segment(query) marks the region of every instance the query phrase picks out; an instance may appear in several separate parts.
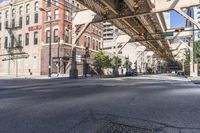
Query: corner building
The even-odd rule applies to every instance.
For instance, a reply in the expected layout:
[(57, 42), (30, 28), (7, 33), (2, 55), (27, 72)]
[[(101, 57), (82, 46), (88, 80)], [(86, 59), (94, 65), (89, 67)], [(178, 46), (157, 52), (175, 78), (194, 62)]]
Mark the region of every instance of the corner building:
[[(14, 0), (11, 6), (7, 0), (0, 4), (0, 60), (0, 75), (16, 75), (14, 74), (22, 75), (32, 75), (30, 74), (39, 75), (41, 72), (41, 45), (41, 41), (42, 29), (41, 25), (42, 21), (40, 16), (43, 15), (39, 11), (39, 6), (42, 1), (18, 0)], [(27, 58), (22, 58), (22, 53), (26, 53)]]
[[(0, 5), (1, 9), (0, 13), (1, 17), (0, 18), (1, 22), (0, 39), (1, 44), (0, 53), (0, 74), (8, 75), (6, 74), (15, 75), (15, 74), (22, 75), (48, 75), (49, 55), (49, 44), (51, 40), (52, 68), (52, 74), (59, 72), (63, 74), (69, 74), (71, 63), (72, 35), (72, 14), (86, 8), (79, 3), (73, 0), (29, 0), (14, 0), (12, 6), (12, 12), (11, 12), (9, 3), (5, 2)], [(82, 75), (83, 68), (82, 63), (81, 57), (85, 52), (85, 48), (89, 47), (91, 53), (97, 51), (103, 47), (103, 27), (102, 23), (90, 25), (83, 35), (81, 37), (76, 45), (77, 49), (77, 66), (79, 75)], [(76, 26), (76, 33), (77, 35), (83, 26)], [(19, 53), (25, 53), (27, 57), (25, 58)], [(45, 11), (39, 11), (40, 7)], [(6, 58), (9, 60), (4, 61)]]

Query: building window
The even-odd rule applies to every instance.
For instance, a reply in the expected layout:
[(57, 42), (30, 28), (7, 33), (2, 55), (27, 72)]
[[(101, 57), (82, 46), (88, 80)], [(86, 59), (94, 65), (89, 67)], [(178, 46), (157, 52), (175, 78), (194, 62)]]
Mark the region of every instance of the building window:
[(12, 28), (15, 28), (15, 19), (12, 19)]
[(34, 45), (37, 45), (38, 43), (38, 32), (34, 32)]
[(29, 25), (30, 23), (30, 16), (28, 16), (30, 15), (26, 16), (26, 25)]
[(65, 42), (68, 43), (69, 43), (69, 30), (67, 28), (65, 31)]
[(65, 20), (70, 21), (70, 16), (69, 13), (70, 15), (69, 11), (65, 11)]
[(26, 13), (29, 13), (30, 11), (30, 5), (28, 3), (26, 6)]
[(101, 42), (99, 42), (99, 51), (101, 48)]
[(23, 7), (21, 5), (19, 8), (19, 15), (22, 15), (23, 13)]
[(77, 9), (80, 9), (80, 5), (78, 3), (77, 5)]
[(88, 48), (90, 48), (90, 37), (88, 37)]
[(51, 12), (49, 10), (47, 13), (47, 21), (51, 21)]
[(12, 17), (15, 17), (15, 9), (13, 9), (12, 12)]
[(2, 14), (0, 10), (0, 22), (2, 18)]
[(85, 35), (84, 40), (84, 46), (86, 49), (87, 45), (87, 37)]
[(34, 23), (38, 23), (38, 18), (39, 20), (38, 13), (35, 13), (34, 19)]
[(22, 20), (22, 17), (19, 17), (19, 27), (22, 28), (22, 22), (23, 24)]
[(98, 50), (98, 41), (96, 41), (96, 50)]
[[(76, 44), (78, 47), (79, 45), (79, 39)], [(77, 37), (79, 33), (76, 33), (76, 35)]]
[(94, 39), (92, 44), (93, 46), (92, 47), (94, 51), (95, 49), (95, 41)]
[(58, 38), (60, 38), (58, 36), (59, 32), (58, 34), (58, 29), (54, 29), (54, 41), (55, 43), (58, 42)]
[(8, 48), (8, 37), (5, 37), (4, 44), (4, 48)]
[(22, 35), (20, 33), (18, 36), (18, 46), (22, 46)]
[(7, 20), (9, 15), (8, 9), (5, 13), (5, 16)]
[(8, 26), (8, 21), (5, 21), (5, 27), (7, 30)]
[(56, 8), (57, 6), (58, 8), (59, 4), (58, 0), (54, 0)]
[(0, 32), (2, 29), (2, 23), (0, 21)]
[(46, 43), (50, 43), (50, 30), (47, 30), (46, 33)]
[(13, 34), (11, 37), (11, 48), (14, 48), (15, 43), (15, 39)]
[(47, 7), (50, 7), (51, 5), (51, 0), (47, 0)]
[(98, 36), (98, 29), (96, 27), (96, 33)]
[(54, 19), (59, 19), (59, 10), (57, 9), (55, 9), (54, 15)]
[(34, 10), (37, 11), (38, 11), (38, 2), (35, 2)]
[(25, 45), (29, 45), (29, 33), (26, 33), (25, 36)]

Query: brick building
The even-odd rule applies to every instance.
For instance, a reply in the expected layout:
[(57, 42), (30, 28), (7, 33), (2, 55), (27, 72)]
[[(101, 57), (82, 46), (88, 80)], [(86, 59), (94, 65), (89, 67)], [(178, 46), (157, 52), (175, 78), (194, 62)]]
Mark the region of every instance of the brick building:
[[(0, 50), (0, 74), (8, 74), (15, 75), (13, 74), (24, 75), (48, 75), (49, 50), (50, 34), (52, 35), (51, 40), (52, 52), (52, 73), (56, 73), (60, 70), (60, 73), (64, 73), (68, 74), (70, 69), (70, 65), (72, 44), (72, 13), (75, 13), (84, 8), (81, 4), (73, 0), (45, 0), (13, 0), (12, 4), (9, 4), (9, 2), (5, 2), (0, 4), (0, 42), (1, 45)], [(77, 49), (77, 60), (79, 75), (82, 75), (82, 69), (83, 69), (81, 57), (85, 52), (85, 48), (89, 47), (90, 51), (94, 52), (100, 49), (103, 45), (103, 27), (102, 23), (98, 24), (94, 24), (90, 25), (86, 31), (81, 37), (76, 45)], [(79, 25), (80, 26), (76, 26), (76, 34), (80, 31), (83, 26)], [(50, 32), (50, 22), (52, 27)], [(43, 11), (40, 10), (42, 7)]]

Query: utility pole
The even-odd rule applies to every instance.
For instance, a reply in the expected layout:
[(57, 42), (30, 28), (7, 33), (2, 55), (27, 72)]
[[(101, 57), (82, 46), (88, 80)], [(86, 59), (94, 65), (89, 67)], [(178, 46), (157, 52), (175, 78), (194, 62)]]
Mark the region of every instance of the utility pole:
[(57, 52), (58, 56), (57, 54), (58, 58), (58, 77), (60, 73), (60, 38), (58, 38), (58, 51)]
[(49, 47), (49, 68), (48, 66), (49, 73), (48, 71), (48, 76), (51, 77), (51, 47), (52, 33), (52, 17), (51, 16), (47, 16), (50, 18), (50, 34)]

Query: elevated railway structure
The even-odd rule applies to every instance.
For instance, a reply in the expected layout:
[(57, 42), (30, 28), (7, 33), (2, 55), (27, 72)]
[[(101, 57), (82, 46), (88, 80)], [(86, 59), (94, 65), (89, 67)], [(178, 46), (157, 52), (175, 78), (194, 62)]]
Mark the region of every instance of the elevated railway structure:
[[(171, 63), (176, 61), (175, 60), (173, 53), (169, 45), (170, 44), (169, 40), (160, 34), (167, 34), (168, 30), (164, 19), (163, 12), (174, 10), (190, 21), (200, 29), (200, 24), (196, 22), (190, 17), (181, 10), (184, 8), (195, 6), (200, 6), (200, 0), (77, 0), (82, 4), (97, 14), (95, 16), (93, 13), (93, 19), (91, 23), (103, 22), (104, 21), (109, 21), (118, 28), (127, 34), (131, 37), (130, 41), (135, 42), (139, 42), (143, 45), (149, 49), (153, 51), (159, 56), (166, 61)], [(170, 32), (183, 32), (181, 31), (171, 30)]]

